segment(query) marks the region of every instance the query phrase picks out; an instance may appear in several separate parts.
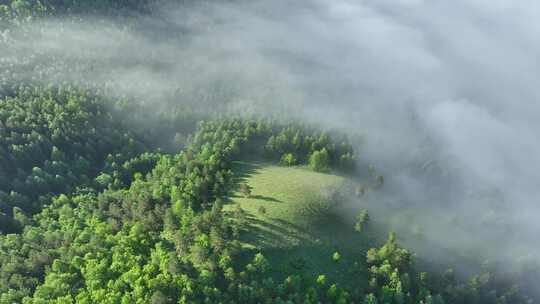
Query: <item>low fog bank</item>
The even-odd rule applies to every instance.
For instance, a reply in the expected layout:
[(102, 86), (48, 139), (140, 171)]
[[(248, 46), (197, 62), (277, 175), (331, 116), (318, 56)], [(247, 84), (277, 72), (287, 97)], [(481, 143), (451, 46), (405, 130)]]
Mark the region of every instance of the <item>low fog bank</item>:
[[(537, 241), (540, 230), (540, 169), (540, 105), (537, 81), (540, 74), (540, 26), (537, 21), (540, 5), (533, 1), (423, 1), (419, 0), (383, 1), (292, 1), (278, 0), (212, 4), (208, 2), (186, 5), (163, 6), (160, 13), (134, 21), (100, 21), (74, 22), (47, 20), (28, 27), (24, 35), (12, 32), (2, 33), (0, 79), (4, 89), (18, 79), (32, 79), (37, 82), (67, 82), (109, 87), (116, 94), (158, 104), (181, 103), (213, 106), (232, 113), (286, 113), (297, 118), (344, 130), (363, 139), (358, 149), (361, 166), (372, 164), (385, 175), (386, 183), (383, 189), (364, 198), (376, 218), (390, 218), (393, 211), (410, 212), (409, 222), (387, 220), (397, 229), (421, 231), (424, 248), (419, 251), (427, 255), (430, 248), (448, 248), (447, 253), (464, 256), (473, 252), (490, 259), (499, 261), (538, 259), (540, 247)], [(419, 242), (404, 238), (411, 245)]]

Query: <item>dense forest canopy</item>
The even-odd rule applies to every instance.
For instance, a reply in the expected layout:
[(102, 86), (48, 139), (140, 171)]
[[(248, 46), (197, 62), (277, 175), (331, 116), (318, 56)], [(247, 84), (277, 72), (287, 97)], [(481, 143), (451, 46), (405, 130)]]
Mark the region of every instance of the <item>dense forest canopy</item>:
[[(313, 168), (338, 168), (343, 165), (342, 160), (353, 156), (346, 144), (337, 145), (324, 133), (307, 134), (300, 128), (261, 121), (219, 120), (201, 124), (187, 149), (176, 154), (158, 156), (153, 169), (145, 174), (145, 165), (133, 175), (131, 184), (120, 187), (104, 172), (96, 179), (106, 187), (85, 189), (81, 194), (61, 194), (52, 198), (52, 203), (28, 222), (21, 234), (10, 234), (2, 237), (2, 301), (6, 303), (19, 302), (69, 302), (94, 303), (112, 302), (168, 303), (217, 302), (245, 303), (274, 302), (352, 302), (395, 301), (399, 303), (445, 303), (445, 298), (453, 303), (473, 301), (507, 300), (513, 303), (527, 301), (509, 287), (502, 293), (492, 289), (492, 280), (487, 273), (461, 286), (448, 273), (441, 288), (427, 279), (427, 274), (415, 272), (411, 253), (397, 245), (396, 236), (392, 233), (384, 247), (370, 249), (365, 257), (359, 253), (358, 259), (366, 259), (369, 266), (370, 285), (366, 288), (347, 290), (326, 280), (323, 274), (316, 278), (305, 277), (302, 272), (290, 274), (283, 283), (264, 275), (272, 267), (261, 253), (255, 255), (250, 263), (244, 264), (237, 240), (243, 229), (242, 211), (230, 213), (222, 211), (223, 199), (232, 184), (231, 161), (242, 156), (247, 148), (251, 155), (256, 149), (269, 150), (270, 156), (276, 151), (274, 134), (284, 138), (280, 149), (285, 153), (296, 153), (298, 159), (306, 159), (308, 154), (330, 151), (326, 163)], [(286, 134), (297, 129), (287, 145)], [(251, 142), (268, 143), (251, 146)], [(332, 258), (341, 259), (337, 253)]]
[[(335, 97), (319, 82), (305, 97), (284, 84), (304, 85), (300, 79), (287, 74), (250, 53), (251, 65), (242, 65), (235, 56), (243, 43), (230, 40), (231, 47), (220, 53), (220, 26), (227, 21), (207, 19), (209, 14), (231, 10), (231, 1), (104, 0), (100, 1), (1, 0), (0, 11), (0, 304), (27, 303), (361, 303), (365, 304), (534, 303), (539, 300), (535, 287), (540, 269), (532, 253), (491, 262), (480, 252), (459, 252), (433, 246), (450, 240), (428, 240), (418, 206), (387, 208), (398, 179), (410, 181), (410, 176), (398, 175), (394, 182), (368, 161), (369, 143), (359, 130), (326, 127), (324, 121), (338, 118), (327, 108), (305, 110), (320, 119), (298, 120), (306, 103), (296, 103), (307, 96)], [(238, 164), (296, 169), (281, 172), (309, 172), (348, 181), (335, 188), (321, 189), (324, 199), (306, 192), (295, 198), (311, 200), (297, 212), (312, 226), (294, 225), (270, 226), (267, 221), (283, 200), (259, 194)], [(252, 236), (256, 224), (284, 234), (309, 229), (317, 232), (333, 225), (341, 227), (328, 231), (352, 235), (351, 244), (335, 245), (329, 255), (314, 258), (320, 251), (305, 242), (304, 257), (289, 262), (283, 269), (271, 247)], [(512, 239), (512, 226), (499, 217), (509, 209), (500, 206), (499, 192), (487, 189), (490, 202), (473, 208), (486, 208), (466, 229), (492, 228), (495, 242)], [(463, 186), (452, 169), (446, 171), (434, 159), (414, 167), (426, 174), (436, 194), (425, 192), (426, 201), (438, 196), (439, 187), (458, 192)], [(312, 62), (293, 52), (283, 52), (283, 61), (298, 61), (297, 69), (324, 59), (315, 56)], [(459, 226), (462, 219), (431, 216), (443, 227)], [(256, 214), (243, 208), (238, 201), (259, 203)], [(449, 208), (442, 199), (431, 203), (445, 214)], [(257, 13), (268, 17), (275, 13), (265, 5)], [(248, 24), (257, 24), (257, 17), (242, 14)], [(259, 186), (272, 188), (276, 185), (261, 178)], [(355, 85), (347, 84), (340, 88), (345, 94)], [(328, 264), (339, 273), (325, 273)], [(309, 71), (326, 80), (322, 71)], [(324, 243), (314, 231), (316, 245)], [(420, 256), (410, 244), (419, 244)]]

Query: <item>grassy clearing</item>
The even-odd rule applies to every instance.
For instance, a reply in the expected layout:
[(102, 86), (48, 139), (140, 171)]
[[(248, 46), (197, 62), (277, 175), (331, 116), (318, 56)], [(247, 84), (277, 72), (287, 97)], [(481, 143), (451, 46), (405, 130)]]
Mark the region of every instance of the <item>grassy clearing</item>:
[[(354, 231), (352, 222), (345, 221), (332, 210), (339, 201), (337, 194), (343, 189), (348, 179), (337, 175), (317, 173), (301, 167), (289, 168), (254, 162), (236, 162), (234, 170), (237, 177), (236, 184), (247, 183), (251, 188), (251, 197), (245, 197), (238, 191), (232, 194), (231, 203), (225, 207), (230, 210), (239, 205), (247, 214), (249, 226), (242, 239), (246, 251), (260, 251), (269, 259), (275, 270), (275, 275), (279, 277), (290, 270), (303, 271), (309, 275), (325, 274), (332, 280), (344, 284), (353, 284), (358, 287), (366, 283), (361, 281), (366, 275), (361, 275), (365, 270), (365, 254), (373, 240), (369, 232), (361, 234)], [(341, 254), (341, 259), (337, 262), (332, 259), (332, 254), (337, 251)], [(266, 212), (261, 212), (261, 206)]]
[[(344, 192), (346, 196), (353, 194), (354, 186), (360, 184), (338, 175), (318, 173), (303, 167), (284, 167), (256, 161), (234, 162), (235, 181), (237, 185), (244, 183), (251, 187), (251, 197), (246, 197), (239, 191), (232, 192), (229, 203), (224, 207), (230, 211), (239, 206), (247, 213), (248, 227), (242, 235), (242, 244), (245, 249), (246, 257), (252, 257), (254, 252), (262, 252), (272, 265), (273, 276), (279, 279), (290, 273), (303, 273), (313, 278), (320, 274), (325, 274), (331, 282), (336, 282), (340, 285), (350, 287), (360, 292), (366, 287), (367, 270), (365, 262), (366, 252), (369, 248), (381, 246), (390, 231), (398, 231), (398, 239), (401, 245), (414, 249), (418, 269), (424, 271), (443, 271), (449, 268), (458, 268), (463, 275), (471, 275), (479, 271), (477, 265), (484, 261), (472, 257), (481, 256), (478, 252), (467, 251), (461, 243), (459, 247), (445, 246), (436, 240), (430, 239), (430, 235), (436, 235), (437, 231), (425, 231), (426, 226), (434, 227), (436, 223), (427, 221), (435, 221), (450, 232), (458, 220), (441, 213), (425, 220), (426, 209), (404, 205), (395, 206), (392, 201), (386, 202), (369, 196), (377, 192), (366, 193), (364, 198), (357, 198), (342, 204), (335, 193)], [(371, 218), (368, 229), (361, 233), (354, 231), (354, 217), (361, 208), (368, 208)], [(331, 258), (337, 250), (342, 258), (337, 262)], [(266, 212), (259, 212), (262, 206)]]

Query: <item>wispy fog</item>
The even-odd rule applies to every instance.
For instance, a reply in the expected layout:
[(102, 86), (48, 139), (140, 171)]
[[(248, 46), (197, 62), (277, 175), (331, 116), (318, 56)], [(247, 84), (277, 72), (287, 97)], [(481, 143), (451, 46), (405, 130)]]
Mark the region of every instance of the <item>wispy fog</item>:
[[(286, 111), (299, 118), (362, 135), (363, 140), (358, 149), (361, 164), (373, 164), (385, 175), (387, 183), (383, 189), (366, 197), (375, 219), (383, 220), (400, 229), (421, 235), (421, 243), (429, 245), (419, 252), (429, 252), (429, 248), (448, 248), (442, 251), (457, 256), (475, 252), (493, 260), (534, 259), (539, 255), (540, 215), (540, 88), (540, 3), (532, 1), (457, 0), (453, 1), (387, 0), (286, 1), (273, 0), (210, 4), (164, 6), (154, 17), (109, 21), (97, 20), (84, 22), (49, 20), (28, 27), (25, 35), (11, 32), (4, 33), (0, 63), (0, 80), (5, 88), (14, 79), (33, 79), (38, 82), (81, 82), (112, 87), (115, 93), (150, 102), (171, 101), (194, 104), (225, 105), (227, 111), (269, 113)], [(398, 212), (410, 212), (409, 221), (391, 219)], [(419, 242), (405, 235), (405, 242)]]

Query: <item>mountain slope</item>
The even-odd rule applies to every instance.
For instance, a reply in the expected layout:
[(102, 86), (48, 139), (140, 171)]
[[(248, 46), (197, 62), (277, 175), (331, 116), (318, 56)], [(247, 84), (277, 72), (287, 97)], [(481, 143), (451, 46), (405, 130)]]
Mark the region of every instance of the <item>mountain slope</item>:
[[(226, 210), (233, 211), (240, 207), (246, 214), (247, 226), (242, 238), (243, 246), (254, 251), (260, 251), (274, 266), (274, 275), (297, 271), (304, 272), (312, 277), (324, 273), (333, 280), (346, 285), (352, 277), (356, 277), (355, 284), (358, 285), (358, 277), (366, 277), (358, 274), (366, 271), (365, 264), (353, 261), (362, 261), (374, 238), (367, 232), (361, 234), (353, 230), (353, 223), (346, 221), (335, 212), (340, 201), (340, 192), (345, 192), (349, 181), (345, 178), (337, 175), (314, 172), (302, 167), (284, 167), (255, 162), (235, 162), (234, 167), (238, 184), (247, 184), (251, 189), (251, 194), (248, 198), (239, 190), (233, 193), (230, 203)], [(343, 257), (337, 262), (333, 259), (335, 251)]]

